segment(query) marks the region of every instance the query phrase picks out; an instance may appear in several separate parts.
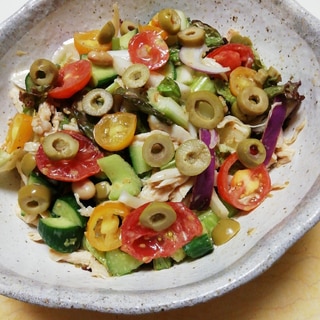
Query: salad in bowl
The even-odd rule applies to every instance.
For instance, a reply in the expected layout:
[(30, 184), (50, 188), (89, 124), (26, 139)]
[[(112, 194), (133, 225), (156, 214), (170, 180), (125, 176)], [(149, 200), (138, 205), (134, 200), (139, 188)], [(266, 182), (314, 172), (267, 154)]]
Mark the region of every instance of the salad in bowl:
[(15, 175), (19, 181), (15, 198), (16, 214), (27, 228), (24, 234), (32, 247), (40, 247), (47, 254), (41, 258), (51, 260), (54, 265), (68, 265), (78, 275), (79, 270), (90, 284), (90, 277), (100, 289), (105, 281), (132, 277), (129, 287), (142, 276), (156, 274), (158, 286), (162, 288), (161, 275), (172, 274), (191, 265), (199, 266), (220, 258), (219, 272), (224, 270), (222, 256), (236, 243), (243, 247), (246, 238), (255, 233), (255, 225), (246, 221), (258, 219), (275, 195), (287, 193), (289, 177), (279, 175), (296, 161), (296, 142), (305, 130), (306, 119), (301, 111), (306, 99), (300, 75), (288, 76), (287, 71), (277, 67), (278, 61), (265, 62), (268, 52), (259, 49), (253, 36), (233, 25), (221, 31), (213, 22), (177, 6), (158, 7), (145, 21), (128, 15), (124, 6), (115, 2), (104, 15), (105, 21), (73, 30), (72, 34), (54, 47), (49, 55), (30, 54), (27, 64), (12, 73), (9, 93), (12, 108), (0, 152), (0, 170), (2, 175)]

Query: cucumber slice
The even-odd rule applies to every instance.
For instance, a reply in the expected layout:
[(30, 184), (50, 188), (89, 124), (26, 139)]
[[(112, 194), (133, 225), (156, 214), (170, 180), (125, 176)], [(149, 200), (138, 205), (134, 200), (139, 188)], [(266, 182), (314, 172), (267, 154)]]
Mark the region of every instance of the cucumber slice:
[(130, 164), (126, 161), (118, 154), (114, 154), (101, 158), (97, 162), (103, 172), (104, 172), (111, 182), (111, 190), (109, 196), (109, 200), (117, 200), (122, 192), (122, 191), (126, 191), (130, 194), (134, 196), (138, 195), (142, 187), (142, 183), (140, 179)]
[(108, 271), (111, 276), (121, 276), (130, 273), (140, 267), (144, 263), (136, 259), (128, 254), (124, 252), (119, 249), (112, 250), (106, 252), (100, 251), (91, 246), (85, 236), (82, 242), (83, 248), (91, 253)]
[(106, 258), (106, 262), (107, 268), (109, 272), (112, 276), (120, 276), (131, 273), (133, 271), (143, 264), (143, 262), (136, 259), (128, 254), (124, 252), (119, 249), (114, 249), (116, 250), (109, 251), (105, 253)]
[(213, 243), (210, 237), (207, 233), (205, 233), (200, 236), (196, 237), (183, 247), (184, 250), (187, 256), (193, 259), (196, 259), (201, 257), (212, 252), (213, 250)]
[(67, 195), (57, 199), (54, 204), (52, 210), (52, 216), (45, 218), (40, 218), (38, 226), (38, 231), (44, 242), (50, 247), (58, 252), (69, 253), (79, 249), (81, 245), (87, 218), (81, 216), (78, 210), (79, 207), (73, 195)]
[(120, 50), (127, 49), (128, 47), (129, 42), (134, 35), (137, 34), (138, 30), (136, 29), (134, 29), (119, 37), (116, 37), (112, 39), (112, 50)]
[[(110, 85), (118, 75), (114, 68), (111, 66), (100, 66), (93, 64), (92, 65), (92, 76), (88, 85), (93, 88), (100, 87), (106, 87)], [(81, 55), (81, 59), (87, 59), (87, 55)]]
[(159, 270), (168, 269), (172, 267), (173, 263), (172, 259), (169, 257), (166, 257), (162, 258), (157, 258), (152, 261), (153, 263), (153, 269), (155, 270)]
[(148, 95), (149, 102), (156, 110), (164, 115), (169, 119), (178, 125), (182, 126), (183, 128), (187, 129), (189, 125), (188, 115), (184, 108), (178, 104), (175, 100), (169, 97), (165, 97), (160, 95), (158, 91), (154, 88), (150, 88), (147, 92), (147, 97)]
[(176, 67), (175, 67), (173, 62), (169, 60), (164, 66), (157, 70), (159, 73), (166, 77), (173, 78), (171, 79), (176, 80), (177, 76)]
[(38, 226), (38, 231), (45, 243), (51, 248), (59, 252), (65, 253), (69, 253), (74, 251), (80, 248), (84, 231), (82, 227), (75, 225), (67, 219), (62, 217), (56, 218), (50, 217), (48, 218), (40, 219)]
[(85, 227), (86, 226), (87, 218), (83, 216), (80, 215), (79, 211), (80, 207), (72, 193), (61, 197), (56, 200), (53, 206), (52, 211), (53, 215), (59, 217), (63, 217), (67, 219), (72, 222), (73, 222), (74, 225), (77, 225), (81, 227)]

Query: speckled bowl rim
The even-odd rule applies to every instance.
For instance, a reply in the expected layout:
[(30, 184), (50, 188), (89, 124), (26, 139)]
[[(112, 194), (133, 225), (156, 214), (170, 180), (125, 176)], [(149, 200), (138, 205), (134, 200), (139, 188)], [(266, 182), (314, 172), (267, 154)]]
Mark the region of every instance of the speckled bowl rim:
[[(126, 306), (122, 305), (108, 307), (102, 306), (99, 291), (95, 293), (88, 303), (84, 303), (86, 293), (72, 291), (72, 299), (65, 294), (67, 289), (62, 287), (46, 288), (35, 279), (31, 289), (29, 280), (10, 273), (1, 276), (0, 287), (0, 294), (31, 303), (53, 307), (86, 309), (112, 313), (139, 314), (167, 310), (189, 306), (220, 296), (249, 281), (265, 271), (291, 246), (320, 220), (320, 177), (318, 177), (311, 189), (303, 200), (297, 207), (295, 211), (270, 233), (259, 241), (246, 255), (241, 258), (238, 265), (247, 272), (226, 285), (226, 279), (230, 279), (237, 271), (233, 265), (233, 270), (227, 269), (219, 279), (211, 279), (188, 286), (186, 292), (190, 293), (194, 289), (195, 295), (183, 295), (184, 287), (168, 289), (165, 294), (159, 294), (158, 303), (154, 303), (151, 298), (150, 303), (148, 297), (152, 293), (146, 290), (140, 294), (139, 301), (145, 297), (143, 306), (138, 304), (133, 293), (128, 293), (127, 300), (131, 302)], [(0, 25), (0, 41), (10, 47), (20, 38), (29, 27), (41, 20), (51, 12), (64, 4), (68, 0), (31, 0), (23, 8)], [(320, 29), (320, 22), (313, 16), (300, 6), (297, 2), (289, 0), (275, 0), (271, 1), (263, 1), (263, 5), (271, 10), (277, 5), (276, 15), (279, 19), (286, 20), (288, 25), (303, 37), (316, 54), (320, 58), (320, 41), (314, 41)], [(295, 25), (302, 21), (305, 28), (296, 30)], [(281, 228), (281, 232), (289, 237), (277, 237), (278, 228)], [(0, 58), (4, 55), (6, 48), (1, 45), (0, 52)], [(212, 283), (221, 290), (213, 290), (209, 288)], [(179, 295), (176, 295), (176, 290), (179, 290)], [(295, 230), (293, 236), (291, 230)]]

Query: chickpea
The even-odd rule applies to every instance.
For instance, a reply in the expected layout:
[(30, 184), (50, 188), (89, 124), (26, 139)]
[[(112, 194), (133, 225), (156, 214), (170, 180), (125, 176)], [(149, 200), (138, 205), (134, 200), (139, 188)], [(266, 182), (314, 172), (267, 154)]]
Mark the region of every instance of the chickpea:
[(83, 180), (75, 182), (72, 183), (72, 191), (77, 194), (81, 200), (88, 200), (94, 197), (96, 192), (96, 189), (94, 183), (89, 179), (83, 179)]

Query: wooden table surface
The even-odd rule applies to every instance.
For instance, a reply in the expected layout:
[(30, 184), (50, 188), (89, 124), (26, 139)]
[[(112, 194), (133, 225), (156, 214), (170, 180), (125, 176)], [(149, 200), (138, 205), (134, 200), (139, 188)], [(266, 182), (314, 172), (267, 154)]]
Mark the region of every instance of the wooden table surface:
[[(62, 309), (53, 309), (17, 301), (0, 295), (0, 319), (11, 320), (43, 320), (69, 320), (73, 319), (88, 320), (98, 320), (102, 319), (117, 320), (127, 320), (131, 319), (148, 320), (152, 319), (189, 320), (205, 319), (224, 320), (234, 319), (242, 320), (320, 320), (320, 223), (318, 223), (277, 261), (272, 267), (259, 277), (223, 296), (196, 306), (154, 314), (133, 316), (125, 315), (104, 314), (90, 311)], [(0, 21), (6, 18), (24, 4), (27, 0), (11, 0), (5, 8), (1, 8)], [(320, 3), (310, 0), (297, 0), (314, 14), (320, 16)]]

